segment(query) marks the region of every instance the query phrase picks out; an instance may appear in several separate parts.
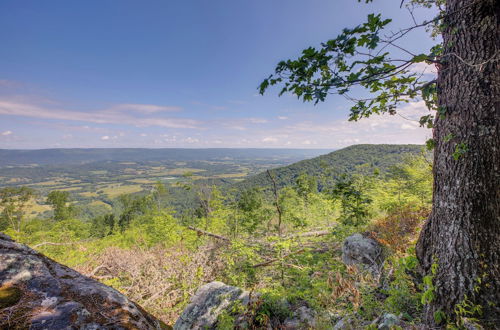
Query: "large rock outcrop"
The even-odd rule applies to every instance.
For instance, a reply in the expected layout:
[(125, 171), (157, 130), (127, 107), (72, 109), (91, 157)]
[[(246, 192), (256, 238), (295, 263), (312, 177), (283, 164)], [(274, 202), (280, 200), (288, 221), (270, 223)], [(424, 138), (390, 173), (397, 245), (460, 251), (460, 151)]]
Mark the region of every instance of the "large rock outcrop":
[(203, 329), (210, 329), (214, 327), (220, 314), (231, 306), (232, 302), (239, 301), (244, 305), (248, 304), (249, 298), (249, 293), (236, 287), (227, 285), (221, 282), (214, 281), (204, 285), (198, 289), (194, 296), (191, 298), (190, 302), (174, 325), (174, 330)]
[(26, 246), (13, 241), (7, 236), (0, 233), (0, 329), (141, 329), (161, 329), (166, 327), (160, 321), (156, 319), (116, 290), (87, 277), (50, 259)]
[[(212, 282), (201, 286), (191, 298), (190, 303), (185, 309), (173, 327), (177, 330), (200, 329), (215, 329), (221, 325), (217, 323), (222, 313), (229, 312), (233, 317), (233, 327), (239, 329), (262, 328), (263, 324), (254, 324), (255, 320), (255, 313), (258, 313), (258, 309), (263, 303), (262, 296), (255, 294), (251, 296), (248, 292), (236, 287), (227, 285), (221, 282)], [(267, 321), (266, 327), (269, 329), (295, 330), (315, 328), (316, 322), (316, 312), (300, 301), (293, 305), (283, 300), (280, 308), (288, 310), (288, 315), (275, 315), (271, 312)], [(238, 301), (242, 306), (254, 311), (250, 313), (245, 313), (240, 309), (237, 314), (233, 314), (232, 305)]]
[(344, 241), (342, 248), (342, 259), (345, 264), (350, 265), (357, 265), (365, 267), (373, 274), (379, 274), (384, 260), (384, 251), (382, 245), (374, 239), (358, 233), (350, 236)]

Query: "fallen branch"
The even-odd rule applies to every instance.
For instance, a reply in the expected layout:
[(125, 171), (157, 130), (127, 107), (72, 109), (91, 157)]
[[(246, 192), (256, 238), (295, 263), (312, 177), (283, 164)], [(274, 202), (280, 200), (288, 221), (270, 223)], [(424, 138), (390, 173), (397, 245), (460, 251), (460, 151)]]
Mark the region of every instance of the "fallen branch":
[(196, 228), (192, 226), (188, 226), (187, 228), (196, 232), (200, 235), (203, 235), (211, 237), (228, 242), (232, 241), (231, 240), (223, 236), (212, 233)]
[(43, 242), (32, 246), (33, 249), (35, 249), (42, 246), (47, 245), (59, 246), (64, 245), (68, 245), (75, 244), (74, 242), (66, 243), (61, 243), (47, 242)]
[(279, 261), (293, 255), (302, 253), (306, 250), (305, 249), (301, 249), (284, 255), (280, 258), (276, 258), (270, 259), (266, 261), (252, 266), (254, 268), (265, 266), (267, 266), (277, 261)]
[(47, 245), (57, 246), (70, 245), (87, 242), (91, 241), (93, 239), (85, 239), (83, 240), (71, 242), (64, 242), (60, 243), (50, 242), (44, 242), (31, 246), (31, 248), (35, 249), (42, 246)]
[(102, 264), (93, 269), (90, 273), (86, 274), (86, 276), (91, 277), (96, 277), (96, 275), (101, 269), (105, 269), (108, 273), (111, 273), (111, 271), (106, 265)]
[[(284, 255), (280, 258), (275, 258), (269, 259), (261, 263), (253, 265), (252, 267), (255, 268), (261, 267), (268, 266), (275, 262), (282, 260), (290, 256), (298, 254), (305, 252), (307, 247), (305, 247), (301, 249)], [(329, 251), (333, 248), (337, 248), (337, 246), (330, 247), (326, 246), (312, 250), (308, 251), (311, 253), (324, 253)]]
[(286, 238), (289, 239), (289, 238), (304, 237), (314, 237), (323, 236), (327, 235), (331, 233), (331, 230), (322, 230), (320, 231), (315, 231), (297, 234), (287, 236)]

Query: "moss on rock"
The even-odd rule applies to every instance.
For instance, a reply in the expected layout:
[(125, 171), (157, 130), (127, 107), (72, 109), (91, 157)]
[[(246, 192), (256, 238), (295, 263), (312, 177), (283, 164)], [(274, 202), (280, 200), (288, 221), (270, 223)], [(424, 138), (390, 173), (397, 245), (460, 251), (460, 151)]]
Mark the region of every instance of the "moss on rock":
[(14, 286), (9, 286), (3, 285), (5, 286), (0, 287), (0, 309), (1, 309), (12, 306), (18, 303), (20, 300), (22, 296), (22, 291), (18, 288)]

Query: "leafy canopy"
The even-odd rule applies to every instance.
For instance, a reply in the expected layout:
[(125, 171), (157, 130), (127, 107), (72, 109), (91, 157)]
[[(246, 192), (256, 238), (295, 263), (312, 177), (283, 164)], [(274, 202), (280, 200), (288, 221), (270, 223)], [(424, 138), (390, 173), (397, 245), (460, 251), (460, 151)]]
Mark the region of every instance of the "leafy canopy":
[[(346, 28), (335, 38), (322, 43), (320, 48), (310, 47), (304, 50), (299, 58), (278, 62), (274, 72), (260, 84), (259, 90), (262, 95), (270, 86), (281, 85), (280, 96), (286, 93), (291, 93), (304, 101), (323, 102), (329, 94), (339, 94), (353, 102), (348, 120), (355, 121), (373, 114), (395, 114), (398, 105), (412, 101), (423, 99), (430, 110), (437, 110), (435, 81), (426, 81), (424, 75), (415, 71), (412, 66), (418, 63), (437, 64), (442, 51), (440, 46), (433, 47), (429, 53), (416, 54), (398, 45), (398, 41), (415, 28), (436, 24), (443, 18), (439, 16), (433, 20), (416, 23), (412, 27), (389, 33), (388, 28), (391, 19), (385, 19), (379, 14), (369, 14), (365, 22), (351, 29)], [(442, 1), (431, 1), (413, 0), (408, 6), (413, 18), (413, 9), (418, 6), (427, 7)], [(429, 114), (421, 118), (420, 122), (422, 126), (432, 127), (433, 115)]]

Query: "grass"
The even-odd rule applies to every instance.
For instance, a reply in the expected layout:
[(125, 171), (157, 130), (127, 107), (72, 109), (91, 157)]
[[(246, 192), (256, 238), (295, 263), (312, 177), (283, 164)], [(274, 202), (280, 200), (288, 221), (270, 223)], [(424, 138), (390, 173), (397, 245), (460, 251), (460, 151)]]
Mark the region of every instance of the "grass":
[(60, 191), (73, 191), (80, 190), (83, 188), (81, 187), (69, 187), (65, 188), (57, 189)]
[(249, 174), (245, 172), (240, 172), (242, 173), (236, 173), (220, 174), (212, 176), (215, 178), (240, 178), (245, 177)]
[(48, 205), (39, 204), (37, 201), (33, 200), (31, 200), (29, 204), (27, 206), (27, 213), (30, 214), (40, 214), (45, 212), (51, 210), (51, 207)]
[(88, 205), (97, 206), (103, 206), (109, 209), (111, 209), (111, 206), (110, 205), (99, 200), (95, 200), (93, 201)]
[(99, 175), (103, 175), (107, 173), (109, 171), (105, 170), (96, 170), (92, 171), (89, 171), (90, 174)]
[(53, 186), (60, 185), (62, 179), (55, 178), (52, 180), (40, 182), (35, 183), (34, 185), (39, 186)]
[(169, 169), (164, 172), (166, 175), (182, 175), (188, 172), (195, 173), (203, 172), (207, 170), (202, 169), (190, 168), (175, 168), (173, 169)]
[(80, 195), (84, 197), (93, 198), (91, 197), (96, 197), (99, 195), (95, 192), (89, 191), (84, 191), (86, 192), (81, 192)]
[(127, 180), (128, 182), (140, 184), (153, 184), (157, 181), (151, 179), (139, 178), (135, 179)]
[(115, 198), (123, 194), (130, 194), (142, 191), (144, 189), (139, 185), (127, 185), (117, 184), (113, 184), (101, 189), (107, 196), (111, 198)]

